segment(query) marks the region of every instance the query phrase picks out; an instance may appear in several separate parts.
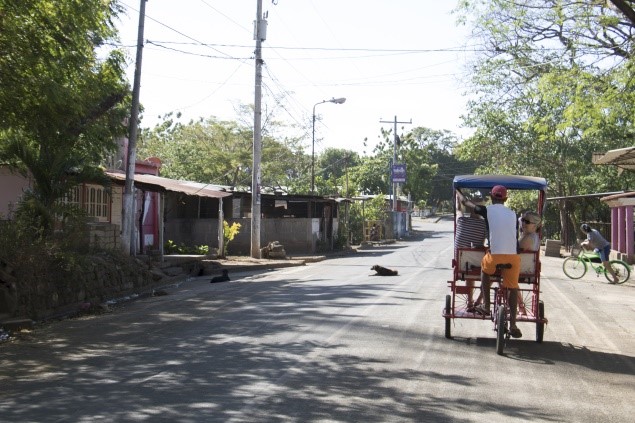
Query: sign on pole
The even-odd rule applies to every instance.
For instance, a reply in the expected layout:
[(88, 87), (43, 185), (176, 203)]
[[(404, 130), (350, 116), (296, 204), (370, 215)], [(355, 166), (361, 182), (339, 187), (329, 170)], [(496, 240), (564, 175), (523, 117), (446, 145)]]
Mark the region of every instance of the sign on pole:
[(392, 167), (392, 182), (395, 183), (405, 183), (406, 181), (406, 165), (404, 164), (394, 164)]

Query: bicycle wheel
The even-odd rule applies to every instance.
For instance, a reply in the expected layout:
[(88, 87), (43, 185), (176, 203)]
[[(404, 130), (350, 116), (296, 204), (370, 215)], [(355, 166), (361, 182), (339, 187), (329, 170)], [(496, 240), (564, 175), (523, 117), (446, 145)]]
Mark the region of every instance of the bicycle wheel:
[[(618, 284), (621, 284), (628, 280), (630, 276), (630, 266), (623, 262), (619, 260), (613, 260), (609, 262), (609, 263), (614, 272), (618, 277)], [(613, 278), (611, 274), (607, 271), (605, 271), (605, 277), (609, 282), (613, 282)]]
[(563, 265), (563, 271), (568, 278), (575, 279), (580, 279), (585, 275), (587, 271), (587, 267), (584, 261), (580, 260), (576, 257), (571, 256), (564, 260)]

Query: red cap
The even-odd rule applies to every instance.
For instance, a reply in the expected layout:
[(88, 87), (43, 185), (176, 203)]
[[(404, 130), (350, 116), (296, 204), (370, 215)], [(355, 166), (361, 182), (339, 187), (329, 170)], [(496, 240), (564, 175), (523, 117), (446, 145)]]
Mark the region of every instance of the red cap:
[(492, 198), (494, 198), (500, 200), (506, 200), (507, 198), (507, 190), (504, 186), (500, 185), (497, 185), (492, 188), (491, 193)]

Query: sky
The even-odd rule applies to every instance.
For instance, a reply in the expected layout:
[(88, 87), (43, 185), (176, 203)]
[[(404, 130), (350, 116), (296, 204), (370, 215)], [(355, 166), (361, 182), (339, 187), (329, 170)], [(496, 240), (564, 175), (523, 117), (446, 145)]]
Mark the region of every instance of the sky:
[[(398, 122), (398, 135), (418, 127), (451, 131), (461, 138), (469, 135), (470, 129), (462, 127), (461, 115), (465, 113), (466, 64), (470, 58), (468, 29), (456, 25), (457, 16), (451, 13), (457, 2), (452, 0), (261, 0), (267, 23), (267, 36), (262, 45), (262, 108), (274, 111), (276, 119), (303, 129), (288, 128), (289, 135), (302, 135), (309, 155), (312, 142), (312, 116), (315, 109), (315, 149), (317, 153), (329, 147), (349, 149), (369, 155), (379, 139), (382, 129), (393, 129), (395, 118)], [(253, 26), (256, 16), (257, 0), (147, 0), (146, 5), (140, 99), (144, 108), (141, 127), (152, 127), (160, 121), (159, 117), (169, 112), (182, 112), (181, 122), (213, 116), (221, 120), (239, 120), (238, 105), (254, 105), (255, 72)], [(136, 47), (139, 19), (139, 0), (122, 0), (125, 11), (118, 24), (121, 43), (126, 47), (130, 60), (127, 75), (132, 86), (134, 78)], [(320, 103), (325, 100), (346, 97), (344, 104)]]

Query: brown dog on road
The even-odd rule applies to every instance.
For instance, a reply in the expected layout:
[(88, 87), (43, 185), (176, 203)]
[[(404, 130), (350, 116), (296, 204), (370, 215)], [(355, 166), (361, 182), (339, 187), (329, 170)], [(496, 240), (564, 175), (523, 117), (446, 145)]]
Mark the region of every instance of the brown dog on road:
[(394, 276), (398, 275), (398, 271), (396, 270), (390, 269), (379, 265), (375, 265), (371, 267), (371, 270), (374, 270), (376, 273), (376, 275), (383, 276)]

